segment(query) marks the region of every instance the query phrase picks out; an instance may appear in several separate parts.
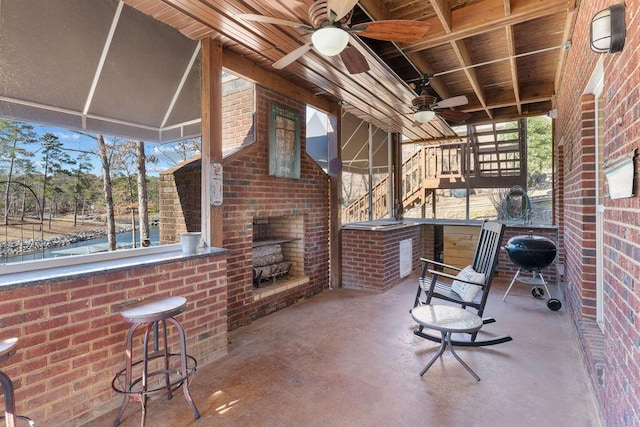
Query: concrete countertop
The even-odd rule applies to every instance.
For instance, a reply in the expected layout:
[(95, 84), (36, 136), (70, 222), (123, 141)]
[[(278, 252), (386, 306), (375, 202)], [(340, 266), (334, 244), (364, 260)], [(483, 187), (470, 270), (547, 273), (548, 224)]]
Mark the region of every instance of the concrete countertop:
[[(402, 220), (395, 220), (391, 219), (368, 221), (347, 223), (342, 226), (343, 229), (362, 229), (380, 231), (424, 224), (429, 225), (469, 226), (481, 226), (482, 220), (441, 219), (406, 218)], [(557, 225), (547, 224), (525, 224), (521, 221), (499, 221), (505, 224), (507, 228), (540, 229), (557, 229)]]
[(356, 230), (379, 231), (387, 231), (416, 226), (418, 224), (411, 222), (407, 220), (372, 220), (374, 221), (353, 222), (342, 225), (342, 229), (347, 230)]
[[(58, 258), (47, 260), (38, 260), (7, 264), (0, 264), (0, 291), (26, 286), (31, 286), (63, 280), (75, 279), (102, 273), (111, 272), (143, 266), (161, 264), (207, 256), (228, 253), (227, 249), (211, 247), (200, 248), (197, 253), (186, 255), (181, 252), (180, 245), (167, 245), (164, 247), (144, 248), (125, 250), (115, 252)], [(108, 259), (110, 254), (117, 256), (112, 259)], [(166, 250), (150, 250), (160, 248)]]

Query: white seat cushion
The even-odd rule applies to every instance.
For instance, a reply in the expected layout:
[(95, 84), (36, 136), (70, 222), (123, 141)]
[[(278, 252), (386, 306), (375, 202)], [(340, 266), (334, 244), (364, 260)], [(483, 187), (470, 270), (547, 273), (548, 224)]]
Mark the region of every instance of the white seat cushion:
[[(478, 285), (474, 285), (456, 280), (454, 280), (450, 288), (461, 297), (464, 302), (471, 302), (475, 299), (477, 295), (482, 289), (482, 287)], [(484, 284), (485, 278), (485, 274), (474, 271), (471, 265), (469, 265), (459, 272), (456, 277), (464, 280)]]

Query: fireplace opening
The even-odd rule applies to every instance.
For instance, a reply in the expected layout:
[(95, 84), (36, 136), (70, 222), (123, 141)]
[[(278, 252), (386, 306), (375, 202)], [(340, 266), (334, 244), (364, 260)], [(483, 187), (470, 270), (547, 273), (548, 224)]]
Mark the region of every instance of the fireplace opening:
[(252, 263), (254, 288), (260, 288), (281, 282), (290, 278), (304, 277), (304, 223), (302, 215), (293, 215), (280, 217), (254, 218), (253, 223), (253, 252)]

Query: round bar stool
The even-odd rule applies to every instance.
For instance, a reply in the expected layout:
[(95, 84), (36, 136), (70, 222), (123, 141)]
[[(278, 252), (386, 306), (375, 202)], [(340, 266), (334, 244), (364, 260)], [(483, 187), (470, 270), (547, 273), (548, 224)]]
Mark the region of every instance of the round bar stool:
[[(185, 398), (196, 419), (201, 417), (189, 391), (189, 383), (195, 373), (197, 365), (196, 359), (187, 354), (184, 329), (174, 317), (186, 310), (186, 301), (184, 297), (173, 296), (157, 300), (144, 302), (120, 313), (126, 322), (132, 323), (127, 335), (125, 355), (125, 368), (113, 377), (112, 388), (117, 392), (124, 395), (124, 399), (113, 425), (118, 426), (129, 401), (139, 401), (142, 407), (141, 426), (145, 426), (148, 396), (159, 393), (165, 394), (167, 399), (171, 399), (175, 391), (182, 386)], [(167, 339), (167, 322), (173, 325), (179, 336), (180, 353), (171, 353)], [(134, 361), (133, 350), (134, 334), (139, 327), (145, 328), (142, 340), (141, 359)], [(149, 349), (151, 336), (153, 336), (153, 348)], [(177, 366), (172, 366), (172, 359)]]
[[(27, 422), (29, 426), (34, 427), (35, 425), (33, 421), (27, 417), (21, 416), (15, 414), (15, 405), (13, 384), (9, 377), (5, 373), (0, 371), (0, 382), (3, 391), (5, 404), (5, 415), (0, 419), (4, 418), (6, 427), (15, 427), (17, 419)], [(18, 340), (16, 337), (0, 341), (0, 364), (15, 354)]]

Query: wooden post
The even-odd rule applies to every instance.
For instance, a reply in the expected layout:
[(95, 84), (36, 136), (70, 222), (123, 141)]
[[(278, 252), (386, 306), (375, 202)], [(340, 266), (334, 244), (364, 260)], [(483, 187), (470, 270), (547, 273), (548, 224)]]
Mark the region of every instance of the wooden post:
[(392, 163), (394, 170), (393, 179), (394, 215), (395, 219), (402, 219), (404, 215), (402, 180), (403, 176), (402, 165), (403, 161), (402, 154), (401, 140), (402, 138), (400, 133), (392, 133), (392, 152), (393, 156)]
[[(222, 219), (223, 215), (222, 194), (217, 194), (213, 180), (213, 165), (222, 165), (222, 45), (207, 38), (201, 41), (201, 94), (202, 116), (202, 157), (201, 180), (201, 228), (205, 242), (208, 246), (223, 247), (223, 236)], [(212, 189), (216, 194), (212, 198)], [(216, 187), (221, 191), (222, 186)]]
[(330, 240), (330, 287), (337, 288), (341, 286), (342, 282), (342, 273), (341, 254), (342, 250), (341, 233), (341, 212), (342, 186), (341, 182), (342, 174), (341, 147), (341, 107), (335, 103), (327, 115), (328, 119), (328, 172), (330, 179), (330, 192), (329, 196), (330, 210), (329, 226)]

